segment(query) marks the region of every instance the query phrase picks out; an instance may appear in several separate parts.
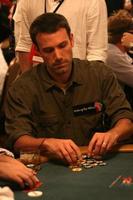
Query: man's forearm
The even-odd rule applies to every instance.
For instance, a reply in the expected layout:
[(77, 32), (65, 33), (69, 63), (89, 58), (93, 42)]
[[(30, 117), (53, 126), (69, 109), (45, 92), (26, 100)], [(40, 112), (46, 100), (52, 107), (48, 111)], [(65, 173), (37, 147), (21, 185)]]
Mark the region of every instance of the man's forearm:
[(127, 119), (120, 119), (116, 124), (110, 131), (114, 134), (116, 135), (117, 141), (119, 141), (129, 138), (132, 134), (133, 136), (133, 124), (131, 120)]
[(22, 135), (24, 136), (19, 137), (15, 143), (14, 146), (14, 150), (18, 150), (17, 151), (22, 149), (24, 150), (28, 148), (32, 149), (35, 150), (33, 149), (38, 149), (43, 141), (45, 139), (43, 138), (35, 138), (31, 136), (27, 135)]
[(18, 52), (20, 66), (22, 73), (32, 68), (32, 63), (30, 61), (29, 57), (29, 53), (27, 52)]

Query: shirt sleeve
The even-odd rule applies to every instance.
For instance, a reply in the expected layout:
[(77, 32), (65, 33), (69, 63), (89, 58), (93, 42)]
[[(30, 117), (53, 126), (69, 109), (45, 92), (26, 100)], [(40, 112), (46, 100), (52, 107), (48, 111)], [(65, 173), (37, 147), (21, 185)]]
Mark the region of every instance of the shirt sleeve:
[(31, 47), (32, 43), (31, 39), (30, 38), (29, 32), (30, 22), (28, 17), (30, 16), (28, 16), (29, 10), (29, 1), (21, 0), (17, 5), (17, 6), (13, 19), (14, 17), (15, 27), (15, 33), (16, 47), (16, 51), (29, 52), (30, 52)]
[(124, 84), (129, 85), (127, 86), (133, 87), (133, 69), (132, 58), (131, 58), (125, 53), (121, 53), (120, 51), (116, 51), (113, 47), (112, 49), (109, 49), (108, 54), (107, 63), (112, 69), (115, 73), (116, 75), (118, 80)]
[[(17, 139), (22, 136), (25, 135), (32, 135), (33, 133), (33, 125), (34, 121), (32, 119), (32, 114), (31, 110), (32, 106), (32, 97), (30, 92), (29, 94), (28, 86), (25, 85), (24, 82), (19, 82), (19, 80), (16, 80), (12, 86), (11, 86), (9, 91), (8, 92), (6, 104), (5, 109), (6, 120), (5, 125), (6, 132), (8, 136), (8, 138), (6, 142), (6, 144), (9, 149), (13, 149), (13, 146)], [(33, 87), (32, 85), (31, 83), (31, 87)]]
[(131, 110), (131, 107), (126, 99), (125, 95), (121, 87), (116, 78), (116, 77), (111, 69), (108, 68), (110, 67), (104, 66), (108, 69), (103, 72), (101, 70), (101, 74), (103, 74), (102, 85), (101, 85), (103, 93), (102, 97), (103, 99), (104, 105), (105, 103), (106, 112), (111, 120), (112, 127), (118, 120), (119, 120), (124, 118), (129, 119), (132, 121), (133, 121), (133, 114)]

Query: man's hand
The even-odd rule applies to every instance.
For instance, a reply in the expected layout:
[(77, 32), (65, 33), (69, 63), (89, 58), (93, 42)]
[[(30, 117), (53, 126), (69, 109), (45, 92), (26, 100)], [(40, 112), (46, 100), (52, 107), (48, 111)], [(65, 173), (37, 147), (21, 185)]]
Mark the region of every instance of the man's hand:
[(132, 135), (133, 131), (133, 124), (131, 120), (129, 119), (123, 118), (118, 121), (113, 128), (106, 132), (100, 132), (95, 133), (90, 142), (88, 146), (88, 154), (91, 155), (101, 155), (105, 153), (114, 146), (117, 142), (128, 138)]
[(88, 146), (88, 154), (91, 156), (100, 155), (104, 154), (113, 146), (117, 143), (117, 138), (118, 138), (117, 134), (111, 133), (113, 132), (107, 131), (109, 132), (96, 132), (92, 138)]
[(19, 161), (15, 159), (5, 155), (1, 155), (1, 157), (3, 157), (0, 162), (0, 176), (1, 178), (17, 182), (23, 189), (25, 185), (25, 183), (29, 185), (30, 188), (34, 187), (35, 184), (39, 181), (37, 177), (36, 176), (35, 172), (31, 169), (28, 168), (23, 164)]
[(76, 161), (80, 159), (81, 159), (81, 153), (79, 148), (72, 140), (68, 139), (60, 139), (50, 138), (46, 138), (46, 139), (43, 146), (44, 146), (44, 150), (45, 148), (50, 154), (55, 155), (60, 159), (61, 159), (69, 163), (70, 164), (78, 162)]
[(133, 43), (133, 34), (125, 32), (123, 35), (123, 36), (121, 40), (122, 45), (125, 47), (126, 47), (130, 48), (132, 43)]

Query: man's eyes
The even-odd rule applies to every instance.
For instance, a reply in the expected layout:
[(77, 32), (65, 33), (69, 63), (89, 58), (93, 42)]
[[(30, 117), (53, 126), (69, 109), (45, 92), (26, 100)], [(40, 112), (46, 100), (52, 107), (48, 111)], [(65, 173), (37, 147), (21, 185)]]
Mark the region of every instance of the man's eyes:
[(62, 48), (66, 47), (67, 43), (65, 42), (62, 43), (58, 45), (60, 46), (58, 47)]
[[(44, 54), (45, 53), (49, 53), (47, 54), (54, 52), (55, 49), (53, 47), (50, 47), (43, 49)], [(59, 44), (57, 48), (61, 48), (59, 49), (64, 48), (67, 46), (67, 42), (63, 42)]]

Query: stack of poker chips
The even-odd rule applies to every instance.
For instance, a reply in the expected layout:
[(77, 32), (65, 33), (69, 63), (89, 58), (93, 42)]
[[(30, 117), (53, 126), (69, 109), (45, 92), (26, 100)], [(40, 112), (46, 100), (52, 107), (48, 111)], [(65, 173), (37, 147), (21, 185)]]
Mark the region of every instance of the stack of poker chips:
[(80, 160), (75, 164), (69, 166), (70, 168), (73, 172), (77, 172), (82, 171), (83, 168), (88, 169), (93, 168), (97, 166), (105, 166), (107, 163), (102, 160), (101, 161), (101, 157), (89, 157), (88, 155), (84, 154), (82, 155), (82, 159)]

